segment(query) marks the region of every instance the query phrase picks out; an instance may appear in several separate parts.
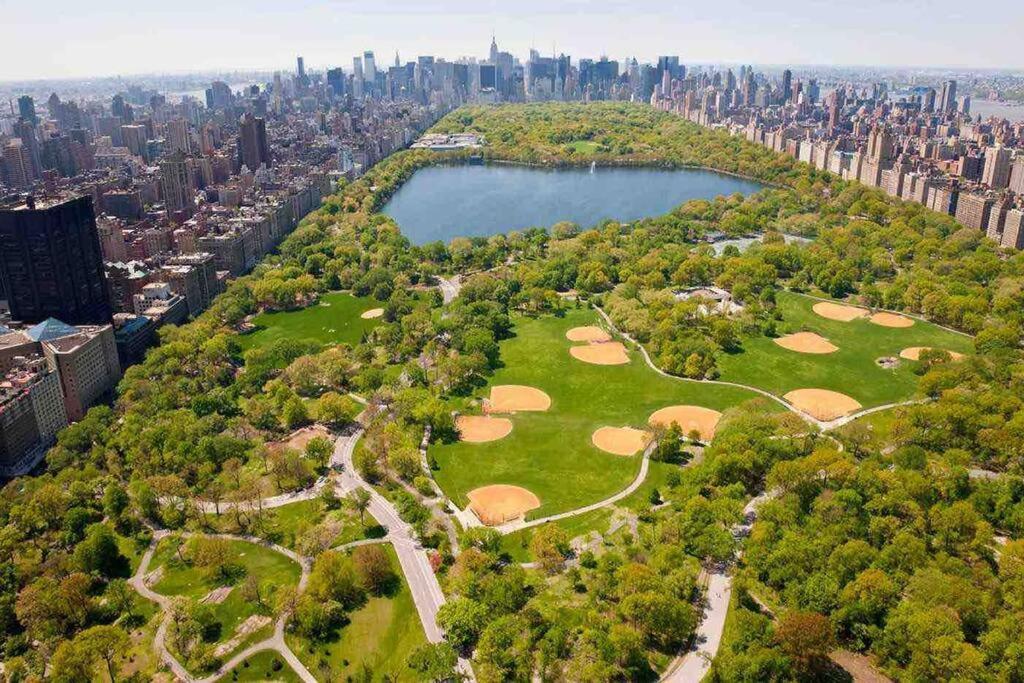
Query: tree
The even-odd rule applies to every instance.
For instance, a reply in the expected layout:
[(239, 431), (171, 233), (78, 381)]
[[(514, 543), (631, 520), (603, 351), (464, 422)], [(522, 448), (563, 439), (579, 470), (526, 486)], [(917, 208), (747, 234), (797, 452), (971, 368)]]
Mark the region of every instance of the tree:
[(295, 429), (304, 425), (308, 424), (310, 420), (308, 411), (305, 403), (299, 396), (293, 396), (286, 400), (281, 410), (281, 419), (285, 428), (290, 429)]
[(111, 605), (116, 609), (119, 614), (125, 615), (126, 619), (130, 621), (134, 618), (135, 592), (124, 579), (114, 579), (108, 584), (105, 594)]
[(333, 445), (330, 440), (321, 436), (319, 436), (312, 439), (307, 443), (305, 451), (307, 457), (315, 463), (317, 467), (324, 467), (333, 450)]
[(799, 672), (806, 675), (822, 671), (829, 654), (834, 646), (834, 638), (832, 626), (827, 616), (813, 612), (791, 611), (785, 613), (779, 620), (775, 630), (775, 637), (782, 650), (794, 663)]
[(112, 625), (98, 625), (85, 630), (75, 637), (75, 641), (89, 659), (94, 662), (98, 659), (105, 663), (111, 683), (116, 681), (116, 670), (115, 663), (118, 657), (124, 654), (130, 644), (129, 636), (120, 628)]
[(357, 487), (348, 495), (348, 500), (353, 509), (359, 513), (360, 523), (365, 524), (364, 516), (370, 505), (372, 497), (369, 491), (362, 487)]
[(461, 680), (455, 668), (457, 663), (458, 655), (452, 646), (446, 642), (421, 645), (410, 654), (407, 660), (408, 667), (418, 674), (417, 679), (436, 682)]
[(556, 524), (547, 524), (535, 531), (530, 541), (530, 551), (542, 569), (549, 574), (554, 574), (561, 570), (570, 551), (568, 534)]
[(630, 595), (624, 598), (619, 606), (619, 611), (625, 620), (639, 630), (648, 642), (665, 651), (677, 647), (689, 637), (696, 625), (697, 620), (692, 606), (676, 597), (662, 592), (649, 591)]
[(379, 545), (356, 546), (352, 556), (354, 565), (362, 586), (368, 591), (377, 595), (381, 595), (389, 591), (394, 585), (398, 577), (394, 570), (388, 553)]
[(486, 624), (488, 617), (487, 609), (477, 601), (464, 597), (457, 597), (443, 604), (438, 612), (437, 617), (438, 624), (444, 629), (447, 640), (457, 648), (465, 648), (474, 644)]
[(120, 551), (114, 534), (106, 524), (98, 523), (90, 526), (86, 532), (86, 536), (76, 547), (74, 553), (75, 562), (83, 572), (95, 572), (108, 577), (124, 574), (128, 567), (128, 560)]

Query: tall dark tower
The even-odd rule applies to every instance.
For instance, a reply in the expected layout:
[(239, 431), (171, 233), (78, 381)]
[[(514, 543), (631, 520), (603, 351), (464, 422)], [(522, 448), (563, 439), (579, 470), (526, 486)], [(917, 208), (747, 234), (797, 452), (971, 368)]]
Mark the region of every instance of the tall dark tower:
[(271, 162), (266, 132), (265, 120), (259, 117), (255, 117), (246, 112), (240, 120), (239, 145), (241, 163), (248, 167), (252, 171), (258, 170), (263, 163), (270, 167)]
[(38, 205), (31, 197), (22, 203), (0, 207), (0, 278), (7, 293), (12, 318), (27, 323), (38, 323), (52, 316), (71, 325), (109, 323), (112, 316), (91, 197), (82, 197)]

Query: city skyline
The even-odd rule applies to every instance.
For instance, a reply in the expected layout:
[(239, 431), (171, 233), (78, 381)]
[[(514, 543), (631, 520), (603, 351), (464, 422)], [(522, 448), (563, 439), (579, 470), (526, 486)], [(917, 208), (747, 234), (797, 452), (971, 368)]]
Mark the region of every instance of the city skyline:
[[(982, 14), (967, 16), (959, 5), (947, 0), (926, 6), (917, 2), (891, 7), (877, 0), (846, 8), (840, 21), (815, 0), (789, 0), (766, 7), (742, 0), (667, 9), (653, 2), (613, 3), (595, 11), (575, 0), (554, 5), (531, 0), (510, 10), (497, 3), (444, 2), (427, 8), (405, 0), (377, 9), (345, 1), (336, 4), (300, 3), (283, 8), (266, 1), (244, 4), (233, 1), (210, 7), (188, 0), (169, 10), (148, 7), (144, 25), (119, 2), (104, 0), (85, 8), (60, 1), (53, 6), (63, 19), (56, 24), (29, 6), (12, 7), (9, 18), (22, 29), (0, 47), (0, 82), (124, 75), (190, 73), (223, 69), (266, 70), (287, 68), (302, 53), (311, 69), (350, 64), (351, 55), (374, 48), (383, 62), (389, 64), (396, 52), (408, 59), (424, 53), (451, 57), (484, 57), (487, 42), (494, 31), (502, 48), (521, 58), (533, 47), (543, 54), (630, 56), (646, 61), (660, 54), (680, 54), (689, 63), (752, 63), (769, 65), (938, 67), (1011, 70), (1024, 68), (1011, 48), (1015, 26), (1024, 24), (1024, 6), (999, 1)], [(985, 35), (962, 50), (965, 27), (970, 26), (969, 36)], [(47, 35), (46, 50), (40, 50), (39, 35)], [(150, 37), (158, 27), (160, 40)]]

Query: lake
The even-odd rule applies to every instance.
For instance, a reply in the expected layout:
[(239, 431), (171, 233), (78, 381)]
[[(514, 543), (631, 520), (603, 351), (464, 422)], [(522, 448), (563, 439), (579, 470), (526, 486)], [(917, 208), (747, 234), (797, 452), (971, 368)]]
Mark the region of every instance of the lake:
[(597, 168), (545, 169), (517, 166), (489, 165), (429, 166), (419, 170), (395, 193), (381, 210), (395, 219), (404, 234), (416, 245), (439, 240), (446, 242), (461, 236), (487, 236), (530, 227), (548, 227), (560, 221), (572, 221), (584, 227), (590, 227), (605, 219), (628, 221), (664, 214), (687, 200), (737, 193), (750, 194), (763, 189), (760, 183), (709, 171), (693, 169)]

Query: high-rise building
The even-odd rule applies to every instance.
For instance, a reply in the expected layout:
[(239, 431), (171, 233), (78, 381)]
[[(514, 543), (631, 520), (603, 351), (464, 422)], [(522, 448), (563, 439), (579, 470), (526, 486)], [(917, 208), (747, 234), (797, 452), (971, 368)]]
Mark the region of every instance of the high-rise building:
[(21, 139), (15, 138), (8, 141), (3, 149), (3, 159), (7, 174), (7, 179), (10, 185), (16, 188), (27, 188), (32, 184), (34, 177), (31, 156)]
[(166, 151), (171, 152), (179, 151), (187, 155), (191, 154), (192, 150), (191, 140), (188, 128), (188, 122), (183, 118), (177, 118), (167, 122), (166, 133)]
[(0, 274), (7, 294), (12, 318), (32, 324), (54, 316), (73, 324), (104, 324), (110, 321), (112, 313), (105, 281), (103, 263), (91, 198), (86, 196), (40, 204), (30, 197), (24, 202), (0, 208)]
[(329, 69), (326, 74), (327, 83), (331, 88), (335, 97), (343, 97), (345, 94), (345, 77), (342, 69), (340, 67), (332, 69)]
[(239, 143), (239, 156), (241, 163), (253, 171), (257, 170), (264, 164), (269, 166), (271, 162), (266, 132), (265, 119), (256, 117), (249, 113), (245, 113), (240, 120)]
[(956, 110), (956, 103), (957, 83), (954, 79), (943, 82), (939, 106), (941, 112), (952, 112)]
[(1000, 146), (986, 149), (984, 169), (982, 173), (982, 183), (987, 185), (992, 189), (1003, 189), (1009, 186), (1011, 166), (1011, 154), (1008, 148)]
[(936, 99), (937, 94), (934, 88), (928, 88), (923, 95), (922, 104), (922, 111), (926, 113), (932, 113), (935, 111)]
[(24, 95), (18, 98), (18, 103), (19, 119), (28, 122), (33, 126), (37, 125), (39, 120), (36, 112), (34, 100), (30, 95)]
[(363, 96), (365, 88), (363, 66), (362, 58), (358, 56), (353, 58), (353, 81), (352, 85), (353, 89), (353, 96), (357, 99), (361, 99)]
[(301, 56), (297, 56), (297, 74), (300, 79), (305, 79), (306, 75), (304, 64), (304, 58)]
[(170, 213), (185, 210), (193, 204), (193, 191), (191, 177), (185, 157), (180, 151), (170, 155), (160, 162), (161, 178), (161, 187), (166, 210)]
[(376, 76), (375, 59), (373, 51), (365, 51), (363, 57), (364, 79), (372, 88), (376, 82)]
[(783, 71), (781, 88), (782, 92), (782, 98), (784, 102), (790, 100), (792, 93), (792, 71), (788, 69)]
[[(57, 432), (68, 424), (58, 374), (50, 368), (47, 360), (38, 355), (30, 357), (20, 357), (13, 366), (0, 373), (0, 476), (9, 477), (23, 474), (31, 470), (42, 458), (46, 450), (55, 442)], [(24, 346), (23, 341), (34, 347), (23, 333), (10, 331), (0, 337), (0, 349), (11, 343)]]

